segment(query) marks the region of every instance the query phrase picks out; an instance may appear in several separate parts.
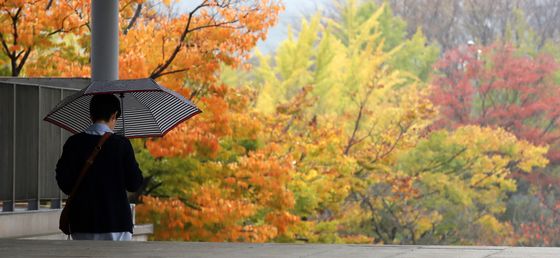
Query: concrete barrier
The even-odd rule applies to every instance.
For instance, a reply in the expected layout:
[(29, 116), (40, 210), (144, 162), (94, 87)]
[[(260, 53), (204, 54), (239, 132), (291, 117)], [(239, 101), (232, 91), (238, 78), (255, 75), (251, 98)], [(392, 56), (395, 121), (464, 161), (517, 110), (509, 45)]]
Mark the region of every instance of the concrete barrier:
[(53, 209), (51, 210), (43, 210), (19, 212), (8, 212), (0, 213), (0, 238), (14, 238), (32, 235), (40, 235), (51, 234), (59, 232), (58, 225), (61, 209)]
[[(0, 213), (0, 238), (40, 239), (51, 240), (60, 240), (67, 239), (66, 235), (62, 234), (58, 228), (59, 220), (61, 209), (50, 209), (48, 210), (44, 210), (17, 212), (12, 212)], [(149, 235), (153, 233), (153, 224), (142, 224), (140, 225), (135, 225), (134, 230), (133, 240), (138, 241), (147, 241)]]

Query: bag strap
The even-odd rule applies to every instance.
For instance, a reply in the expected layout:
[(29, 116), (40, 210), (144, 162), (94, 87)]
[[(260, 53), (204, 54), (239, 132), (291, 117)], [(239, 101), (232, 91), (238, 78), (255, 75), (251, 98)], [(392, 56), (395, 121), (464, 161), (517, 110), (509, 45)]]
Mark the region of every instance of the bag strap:
[(89, 170), (101, 148), (105, 142), (112, 134), (111, 132), (106, 132), (101, 138), (97, 144), (87, 160), (86, 161), (80, 172), (80, 174), (66, 202), (67, 207), (75, 195), (83, 179)]

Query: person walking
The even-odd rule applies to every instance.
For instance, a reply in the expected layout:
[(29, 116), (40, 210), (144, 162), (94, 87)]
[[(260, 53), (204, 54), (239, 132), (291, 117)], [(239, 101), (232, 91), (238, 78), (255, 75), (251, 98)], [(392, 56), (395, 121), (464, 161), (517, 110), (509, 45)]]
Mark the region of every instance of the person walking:
[[(142, 173), (136, 160), (131, 143), (127, 138), (113, 133), (117, 120), (121, 114), (121, 104), (118, 98), (112, 94), (101, 94), (91, 97), (89, 112), (93, 123), (83, 132), (72, 135), (64, 145), (62, 154), (56, 165), (56, 178), (59, 188), (70, 197), (67, 203), (69, 215), (68, 220), (71, 237), (75, 240), (131, 240), (133, 231), (132, 214), (126, 191), (134, 192), (139, 189), (143, 181)], [(88, 171), (82, 176), (81, 170)], [(89, 159), (90, 163), (84, 168)]]

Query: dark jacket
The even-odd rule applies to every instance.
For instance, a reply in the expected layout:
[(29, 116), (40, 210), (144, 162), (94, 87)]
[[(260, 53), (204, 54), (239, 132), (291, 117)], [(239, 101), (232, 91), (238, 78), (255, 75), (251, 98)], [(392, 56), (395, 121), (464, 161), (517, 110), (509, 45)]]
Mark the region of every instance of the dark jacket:
[[(142, 173), (136, 161), (131, 143), (127, 138), (117, 135), (112, 135), (104, 144), (78, 189), (70, 207), (70, 227), (72, 232), (95, 233), (120, 232), (132, 232), (133, 225), (131, 211), (127, 196), (127, 191), (133, 192), (138, 190), (143, 180)], [(91, 135), (84, 133), (72, 135), (65, 143), (62, 155), (57, 164), (56, 171), (56, 180), (61, 190), (66, 194), (70, 194), (82, 167), (101, 137), (97, 135)]]

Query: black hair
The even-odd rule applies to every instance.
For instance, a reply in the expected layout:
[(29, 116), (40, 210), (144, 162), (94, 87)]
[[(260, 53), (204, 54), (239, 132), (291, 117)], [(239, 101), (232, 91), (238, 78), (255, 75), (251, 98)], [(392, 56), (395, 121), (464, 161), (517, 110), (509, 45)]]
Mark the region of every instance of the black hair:
[(118, 98), (112, 94), (100, 94), (93, 96), (90, 102), (90, 114), (91, 118), (94, 122), (101, 120), (108, 121), (113, 114), (117, 111), (117, 119), (121, 114), (120, 102)]

